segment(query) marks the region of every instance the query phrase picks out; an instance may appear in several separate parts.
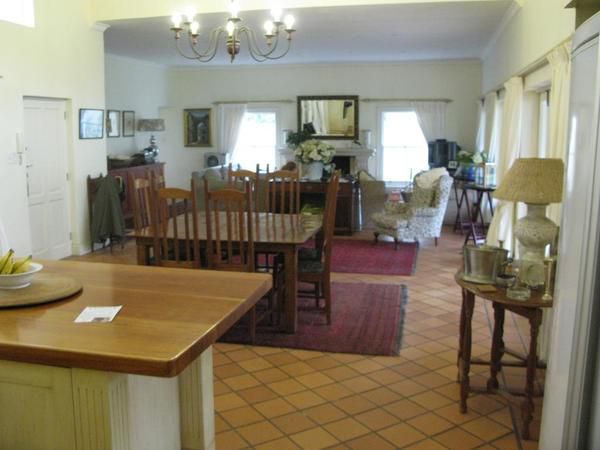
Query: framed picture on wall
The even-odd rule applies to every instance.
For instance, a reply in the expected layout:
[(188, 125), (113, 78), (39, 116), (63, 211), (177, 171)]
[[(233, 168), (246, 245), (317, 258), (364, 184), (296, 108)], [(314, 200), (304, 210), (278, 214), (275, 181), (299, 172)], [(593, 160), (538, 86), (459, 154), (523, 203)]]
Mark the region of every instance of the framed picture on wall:
[(120, 137), (120, 111), (116, 110), (107, 110), (106, 129), (106, 133), (108, 138), (115, 137)]
[(121, 134), (125, 137), (130, 137), (135, 135), (135, 111), (122, 111), (122, 127), (123, 133)]
[(211, 113), (211, 109), (184, 109), (184, 145), (188, 147), (211, 147), (211, 122), (210, 117)]
[(103, 139), (104, 121), (104, 110), (100, 109), (79, 109), (79, 139)]

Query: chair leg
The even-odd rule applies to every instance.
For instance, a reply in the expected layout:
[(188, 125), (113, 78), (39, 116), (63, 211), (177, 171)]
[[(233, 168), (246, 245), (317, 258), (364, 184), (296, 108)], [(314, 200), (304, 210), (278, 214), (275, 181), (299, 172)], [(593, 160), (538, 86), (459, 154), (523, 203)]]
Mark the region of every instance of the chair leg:
[(394, 246), (396, 251), (398, 248), (398, 244), (399, 242), (397, 238), (394, 238)]
[(435, 246), (437, 247), (438, 245), (438, 237), (434, 237)]
[(378, 242), (379, 233), (378, 232), (374, 232), (374, 243), (377, 244)]
[(315, 291), (315, 307), (318, 309), (320, 306), (320, 294), (321, 290), (320, 288), (321, 286), (319, 282), (315, 282), (314, 285)]
[(256, 331), (256, 306), (254, 306), (249, 312), (249, 327), (251, 345), (255, 343)]
[(331, 284), (329, 280), (323, 283), (322, 282), (323, 287), (325, 302), (325, 308), (327, 324), (331, 325), (332, 320), (331, 319)]

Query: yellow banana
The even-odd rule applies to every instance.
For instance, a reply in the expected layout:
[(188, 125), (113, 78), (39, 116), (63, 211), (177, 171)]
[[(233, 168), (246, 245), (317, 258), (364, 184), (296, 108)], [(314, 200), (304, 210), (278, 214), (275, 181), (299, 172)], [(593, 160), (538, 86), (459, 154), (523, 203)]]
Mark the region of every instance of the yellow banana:
[(0, 275), (4, 275), (11, 274), (13, 269), (14, 263), (12, 258), (10, 258), (4, 266), (2, 270), (1, 272), (0, 270)]
[(14, 265), (11, 273), (15, 274), (27, 272), (29, 270), (30, 264), (32, 257), (30, 254), (29, 256), (22, 258), (19, 259), (14, 262)]
[(12, 257), (14, 253), (13, 249), (9, 249), (9, 251), (4, 254), (0, 259), (0, 274), (4, 274), (4, 268), (8, 262)]

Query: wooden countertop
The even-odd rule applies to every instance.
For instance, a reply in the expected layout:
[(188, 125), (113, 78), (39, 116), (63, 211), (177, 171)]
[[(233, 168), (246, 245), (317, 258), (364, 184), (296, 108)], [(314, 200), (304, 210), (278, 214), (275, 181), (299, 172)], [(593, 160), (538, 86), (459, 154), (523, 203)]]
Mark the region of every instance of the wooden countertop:
[[(42, 261), (45, 273), (54, 273), (79, 279), (84, 286), (82, 292), (68, 299), (38, 306), (0, 309), (0, 359), (59, 366), (83, 368), (165, 377), (175, 376), (194, 360), (252, 307), (271, 288), (271, 276), (267, 274), (220, 272), (212, 271), (64, 261)], [(73, 323), (85, 306), (107, 306), (124, 305), (112, 323)]]

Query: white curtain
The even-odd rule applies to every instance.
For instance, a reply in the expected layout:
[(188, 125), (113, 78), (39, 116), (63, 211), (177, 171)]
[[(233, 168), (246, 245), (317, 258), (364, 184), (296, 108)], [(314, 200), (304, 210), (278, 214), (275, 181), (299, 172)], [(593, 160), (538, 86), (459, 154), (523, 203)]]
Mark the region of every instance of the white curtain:
[(486, 123), (485, 100), (481, 100), (477, 102), (478, 110), (477, 112), (478, 122), (476, 140), (476, 148), (475, 146), (477, 152), (485, 152), (485, 139)]
[[(497, 184), (501, 183), (503, 178), (515, 160), (519, 155), (520, 149), (523, 95), (523, 80), (519, 77), (512, 77), (505, 85), (505, 95), (503, 105), (502, 121), (499, 144), (499, 152), (496, 158), (496, 170)], [(504, 241), (504, 247), (510, 251), (512, 250), (512, 230), (514, 203), (501, 201), (497, 205), (495, 213), (489, 228), (486, 240), (489, 245), (498, 245), (500, 240)]]
[(503, 101), (498, 96), (497, 92), (491, 92), (485, 96), (486, 124), (486, 146), (489, 162), (495, 162), (499, 149), (501, 129), (502, 119)]
[(415, 110), (420, 126), (427, 141), (430, 142), (439, 139), (445, 138), (446, 110), (447, 102), (434, 102), (436, 101), (420, 102), (410, 102), (410, 106)]
[[(559, 158), (566, 162), (569, 108), (570, 78), (571, 65), (569, 49), (571, 45), (570, 42), (556, 48), (549, 54), (547, 58), (550, 64), (551, 72), (550, 109), (549, 110), (549, 158)], [(561, 219), (561, 204), (551, 204), (547, 210), (547, 216), (556, 223), (559, 224)]]
[(221, 104), (219, 107), (219, 113), (221, 120), (220, 125), (220, 144), (221, 152), (227, 154), (229, 161), (234, 161), (236, 149), (243, 121), (247, 108), (247, 104)]
[(328, 102), (323, 100), (311, 100), (307, 101), (303, 101), (302, 115), (302, 124), (312, 123), (312, 124), (315, 129), (315, 134), (319, 135), (328, 134)]
[(2, 220), (0, 218), (0, 256), (4, 255), (10, 248), (9, 242), (3, 226)]

